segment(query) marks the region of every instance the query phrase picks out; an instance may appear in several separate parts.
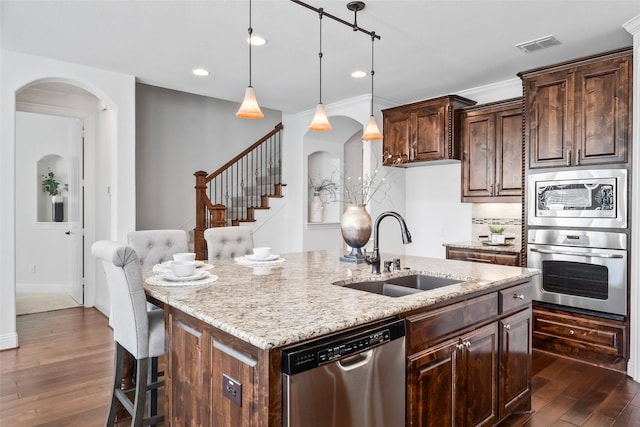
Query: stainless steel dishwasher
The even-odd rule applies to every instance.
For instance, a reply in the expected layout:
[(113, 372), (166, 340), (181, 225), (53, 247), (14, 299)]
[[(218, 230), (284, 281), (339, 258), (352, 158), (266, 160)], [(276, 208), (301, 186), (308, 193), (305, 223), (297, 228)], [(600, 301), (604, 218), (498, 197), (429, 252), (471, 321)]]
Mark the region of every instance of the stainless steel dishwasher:
[(283, 350), (282, 356), (283, 404), (283, 427), (392, 427), (405, 425), (406, 380), (405, 357), (405, 328), (403, 320), (395, 320), (379, 322), (321, 339), (308, 342)]

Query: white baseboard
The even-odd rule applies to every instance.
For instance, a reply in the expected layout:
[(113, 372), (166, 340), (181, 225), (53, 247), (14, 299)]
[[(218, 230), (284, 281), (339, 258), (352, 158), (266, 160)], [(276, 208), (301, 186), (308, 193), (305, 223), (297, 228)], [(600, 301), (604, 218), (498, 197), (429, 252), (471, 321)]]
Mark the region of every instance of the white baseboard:
[(97, 303), (94, 305), (94, 309), (95, 308), (107, 317), (109, 317), (110, 311), (110, 307), (106, 307), (101, 304)]
[(18, 337), (17, 333), (13, 332), (15, 333), (7, 334), (0, 336), (0, 350), (4, 350), (8, 349), (17, 348), (18, 346)]
[(70, 293), (70, 288), (68, 284), (38, 284), (20, 283), (16, 283), (16, 292), (37, 293)]

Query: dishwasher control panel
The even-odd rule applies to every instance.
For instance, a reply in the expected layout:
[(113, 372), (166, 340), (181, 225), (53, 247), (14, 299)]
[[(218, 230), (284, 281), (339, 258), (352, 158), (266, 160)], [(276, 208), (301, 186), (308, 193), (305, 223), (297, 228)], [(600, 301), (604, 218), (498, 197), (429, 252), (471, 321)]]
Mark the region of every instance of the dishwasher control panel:
[(283, 350), (282, 359), (283, 373), (290, 375), (296, 374), (346, 357), (364, 352), (370, 349), (405, 336), (404, 320), (395, 320), (391, 322), (378, 323), (318, 340), (309, 342), (287, 349)]

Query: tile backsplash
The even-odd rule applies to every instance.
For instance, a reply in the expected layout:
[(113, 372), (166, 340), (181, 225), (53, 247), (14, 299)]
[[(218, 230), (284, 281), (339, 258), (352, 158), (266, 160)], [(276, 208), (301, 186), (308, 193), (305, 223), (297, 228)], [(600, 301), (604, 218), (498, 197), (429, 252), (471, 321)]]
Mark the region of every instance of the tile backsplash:
[(488, 225), (497, 225), (506, 227), (503, 234), (515, 237), (514, 245), (521, 246), (521, 232), (522, 228), (521, 209), (521, 204), (517, 203), (474, 203), (472, 209), (472, 235), (474, 240), (478, 240), (478, 236), (485, 236), (491, 234)]

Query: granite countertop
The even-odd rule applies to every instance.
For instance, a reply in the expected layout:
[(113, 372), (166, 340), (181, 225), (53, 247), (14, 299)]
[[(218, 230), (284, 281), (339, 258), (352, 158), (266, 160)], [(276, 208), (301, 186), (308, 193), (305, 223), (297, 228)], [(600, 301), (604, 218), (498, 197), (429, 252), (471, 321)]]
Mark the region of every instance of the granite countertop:
[[(533, 276), (538, 272), (532, 269), (409, 256), (382, 254), (382, 261), (400, 257), (403, 271), (372, 276), (370, 265), (339, 262), (340, 251), (315, 251), (281, 255), (287, 261), (270, 267), (251, 267), (237, 264), (234, 260), (216, 260), (211, 272), (218, 276), (218, 280), (207, 285), (195, 286), (155, 286), (146, 284), (145, 289), (148, 295), (262, 349), (268, 349), (298, 342), (336, 331), (392, 316), (468, 294), (488, 289)], [(397, 298), (336, 286), (355, 282), (416, 273), (416, 272), (447, 278), (461, 279), (461, 283)], [(154, 274), (150, 271), (144, 271), (146, 279)]]
[(512, 244), (496, 245), (492, 244), (484, 243), (480, 241), (469, 241), (467, 242), (444, 243), (443, 246), (451, 248), (469, 249), (478, 250), (482, 250), (494, 252), (519, 253), (521, 250), (521, 245)]

